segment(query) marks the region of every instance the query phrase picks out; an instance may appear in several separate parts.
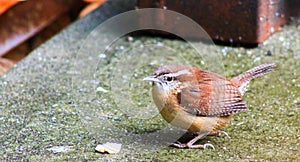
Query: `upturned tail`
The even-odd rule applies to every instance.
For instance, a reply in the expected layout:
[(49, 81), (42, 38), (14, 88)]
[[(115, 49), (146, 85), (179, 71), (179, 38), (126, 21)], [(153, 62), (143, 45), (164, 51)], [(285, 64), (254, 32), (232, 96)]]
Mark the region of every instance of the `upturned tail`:
[(253, 68), (231, 79), (232, 82), (237, 86), (239, 90), (242, 95), (247, 91), (250, 80), (252, 80), (252, 79), (265, 74), (275, 71), (276, 67), (276, 64), (274, 63), (266, 63)]

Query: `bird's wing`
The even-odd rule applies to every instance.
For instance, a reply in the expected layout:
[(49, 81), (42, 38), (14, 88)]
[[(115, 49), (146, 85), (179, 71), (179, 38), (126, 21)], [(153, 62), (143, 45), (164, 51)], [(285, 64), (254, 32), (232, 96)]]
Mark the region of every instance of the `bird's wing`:
[(183, 107), (186, 112), (199, 116), (226, 116), (237, 113), (243, 111), (247, 109), (246, 103), (243, 100), (238, 88), (233, 85), (230, 81), (223, 77), (217, 74), (206, 71), (202, 71), (198, 74), (199, 76), (196, 83), (182, 89), (180, 93), (176, 94), (180, 104), (182, 108)]

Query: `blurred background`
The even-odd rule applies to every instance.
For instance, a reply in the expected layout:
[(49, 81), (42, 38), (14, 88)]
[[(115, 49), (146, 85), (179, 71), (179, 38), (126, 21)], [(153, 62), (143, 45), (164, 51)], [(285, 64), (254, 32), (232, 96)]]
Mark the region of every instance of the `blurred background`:
[[(0, 156), (0, 161), (17, 161), (27, 159), (23, 161), (102, 161), (142, 161), (177, 161), (263, 161), (299, 161), (300, 139), (300, 27), (300, 0), (233, 0), (229, 1), (209, 0), (85, 0), (0, 0), (0, 73), (1, 77), (0, 114)], [(217, 150), (177, 149), (161, 146), (161, 136), (172, 140), (167, 129), (165, 136), (155, 135), (160, 130), (166, 130), (166, 122), (158, 115), (148, 120), (153, 113), (149, 110), (145, 113), (141, 106), (153, 103), (148, 95), (149, 85), (141, 82), (141, 78), (147, 76), (161, 60), (173, 62), (182, 59), (210, 70), (216, 65), (221, 66), (226, 77), (230, 78), (262, 63), (273, 62), (279, 64), (278, 71), (253, 81), (245, 98), (250, 110), (237, 116), (223, 131), (230, 133), (231, 139), (213, 137), (204, 139), (201, 143), (211, 142)], [(197, 41), (200, 50), (196, 51), (194, 46), (165, 32), (154, 30), (141, 33), (130, 33), (119, 39), (107, 48), (107, 42), (98, 26), (114, 16), (130, 10), (137, 10), (143, 8), (158, 8), (175, 11), (189, 17), (200, 25), (205, 30), (216, 45), (211, 46)], [(163, 24), (170, 29), (176, 29), (181, 35), (193, 37), (187, 24), (183, 23), (176, 24), (162, 14), (158, 13), (150, 17), (153, 23)], [(94, 153), (94, 147), (105, 140), (112, 142), (121, 140), (124, 145), (120, 154), (112, 155)], [(199, 53), (208, 56), (216, 55), (221, 57), (221, 60), (204, 61), (212, 57), (201, 57)], [(57, 146), (67, 149), (58, 153), (51, 150)], [(143, 25), (151, 22), (141, 18), (137, 23)], [(146, 138), (147, 143), (136, 139), (141, 136)], [(123, 25), (110, 25), (108, 29), (116, 26), (124, 29)], [(154, 142), (147, 138), (154, 134)], [(16, 68), (6, 73), (14, 64)], [(116, 126), (125, 132), (116, 131)], [(133, 102), (127, 102), (130, 96)], [(102, 53), (104, 46), (106, 51)], [(121, 78), (124, 82), (118, 82)], [(126, 101), (122, 100), (121, 95)]]
[(106, 1), (104, 0), (42, 0), (1, 0), (0, 3), (0, 75), (2, 75), (6, 72), (17, 62), (23, 58), (34, 49), (74, 21), (83, 17)]
[[(178, 12), (189, 17), (198, 23), (210, 36), (216, 44), (234, 46), (255, 47), (277, 31), (280, 31), (282, 26), (294, 19), (295, 16), (299, 14), (300, 0), (240, 0), (226, 1), (212, 0), (208, 1), (204, 0), (137, 0), (135, 1), (128, 1), (135, 9), (144, 8), (157, 8), (166, 9)], [(107, 1), (105, 0), (11, 0), (0, 0), (0, 76), (7, 71), (17, 62), (26, 56), (31, 51), (74, 21), (83, 17)], [(165, 19), (161, 16), (156, 17), (158, 21), (167, 24), (169, 20)], [(189, 36), (189, 29), (182, 28), (181, 31)], [(152, 31), (151, 34), (161, 34), (169, 36), (167, 33)], [(148, 22), (140, 22), (142, 24)]]

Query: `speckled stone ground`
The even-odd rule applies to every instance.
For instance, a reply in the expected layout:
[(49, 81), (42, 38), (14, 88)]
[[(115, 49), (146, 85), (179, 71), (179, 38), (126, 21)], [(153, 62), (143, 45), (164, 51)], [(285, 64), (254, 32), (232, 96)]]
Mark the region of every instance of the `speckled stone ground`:
[[(90, 40), (89, 36), (97, 33), (90, 32), (108, 17), (115, 15), (112, 9), (117, 7), (125, 11), (131, 6), (111, 4), (102, 7), (87, 17), (75, 23), (33, 52), (0, 79), (0, 111), (0, 128), (1, 160), (57, 161), (68, 160), (81, 161), (85, 160), (138, 161), (251, 161), (259, 160), (280, 161), (299, 161), (300, 137), (299, 111), (300, 101), (300, 20), (296, 19), (256, 48), (229, 47), (208, 45), (199, 43), (201, 49), (200, 53), (218, 52), (222, 57), (217, 63), (205, 62), (188, 43), (180, 40), (155, 37), (137, 36), (124, 36), (115, 42), (103, 53), (95, 48), (100, 42)], [(211, 65), (222, 66), (223, 74), (230, 78), (254, 66), (267, 62), (274, 62), (278, 64), (278, 68), (276, 72), (254, 80), (244, 98), (249, 107), (248, 111), (235, 116), (234, 120), (223, 129), (231, 135), (230, 139), (223, 137), (210, 137), (203, 139), (198, 143), (212, 143), (216, 149), (198, 150), (169, 148), (164, 141), (172, 140), (180, 136), (182, 132), (166, 124), (157, 113), (148, 93), (150, 86), (141, 82), (140, 78), (149, 74), (162, 58), (175, 61), (177, 57), (184, 57), (184, 60), (193, 65), (208, 69)], [(94, 149), (98, 143), (117, 142), (122, 143), (122, 149), (120, 153), (113, 155), (95, 153)], [(137, 70), (131, 68), (137, 60), (144, 65)], [(130, 51), (141, 55), (126, 55), (125, 51)], [(168, 51), (167, 57), (160, 57), (162, 52)], [(96, 65), (92, 64), (96, 55), (99, 59)], [(124, 84), (115, 81), (121, 78)], [(129, 93), (122, 92), (128, 89)], [(148, 109), (139, 109), (146, 106)]]

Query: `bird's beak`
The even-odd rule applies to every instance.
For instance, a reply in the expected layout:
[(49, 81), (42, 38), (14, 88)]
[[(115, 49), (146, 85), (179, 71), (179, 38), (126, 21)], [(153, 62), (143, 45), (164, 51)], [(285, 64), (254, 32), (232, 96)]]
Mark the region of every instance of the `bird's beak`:
[(144, 78), (143, 81), (148, 81), (159, 82), (159, 79), (154, 76), (148, 76)]

